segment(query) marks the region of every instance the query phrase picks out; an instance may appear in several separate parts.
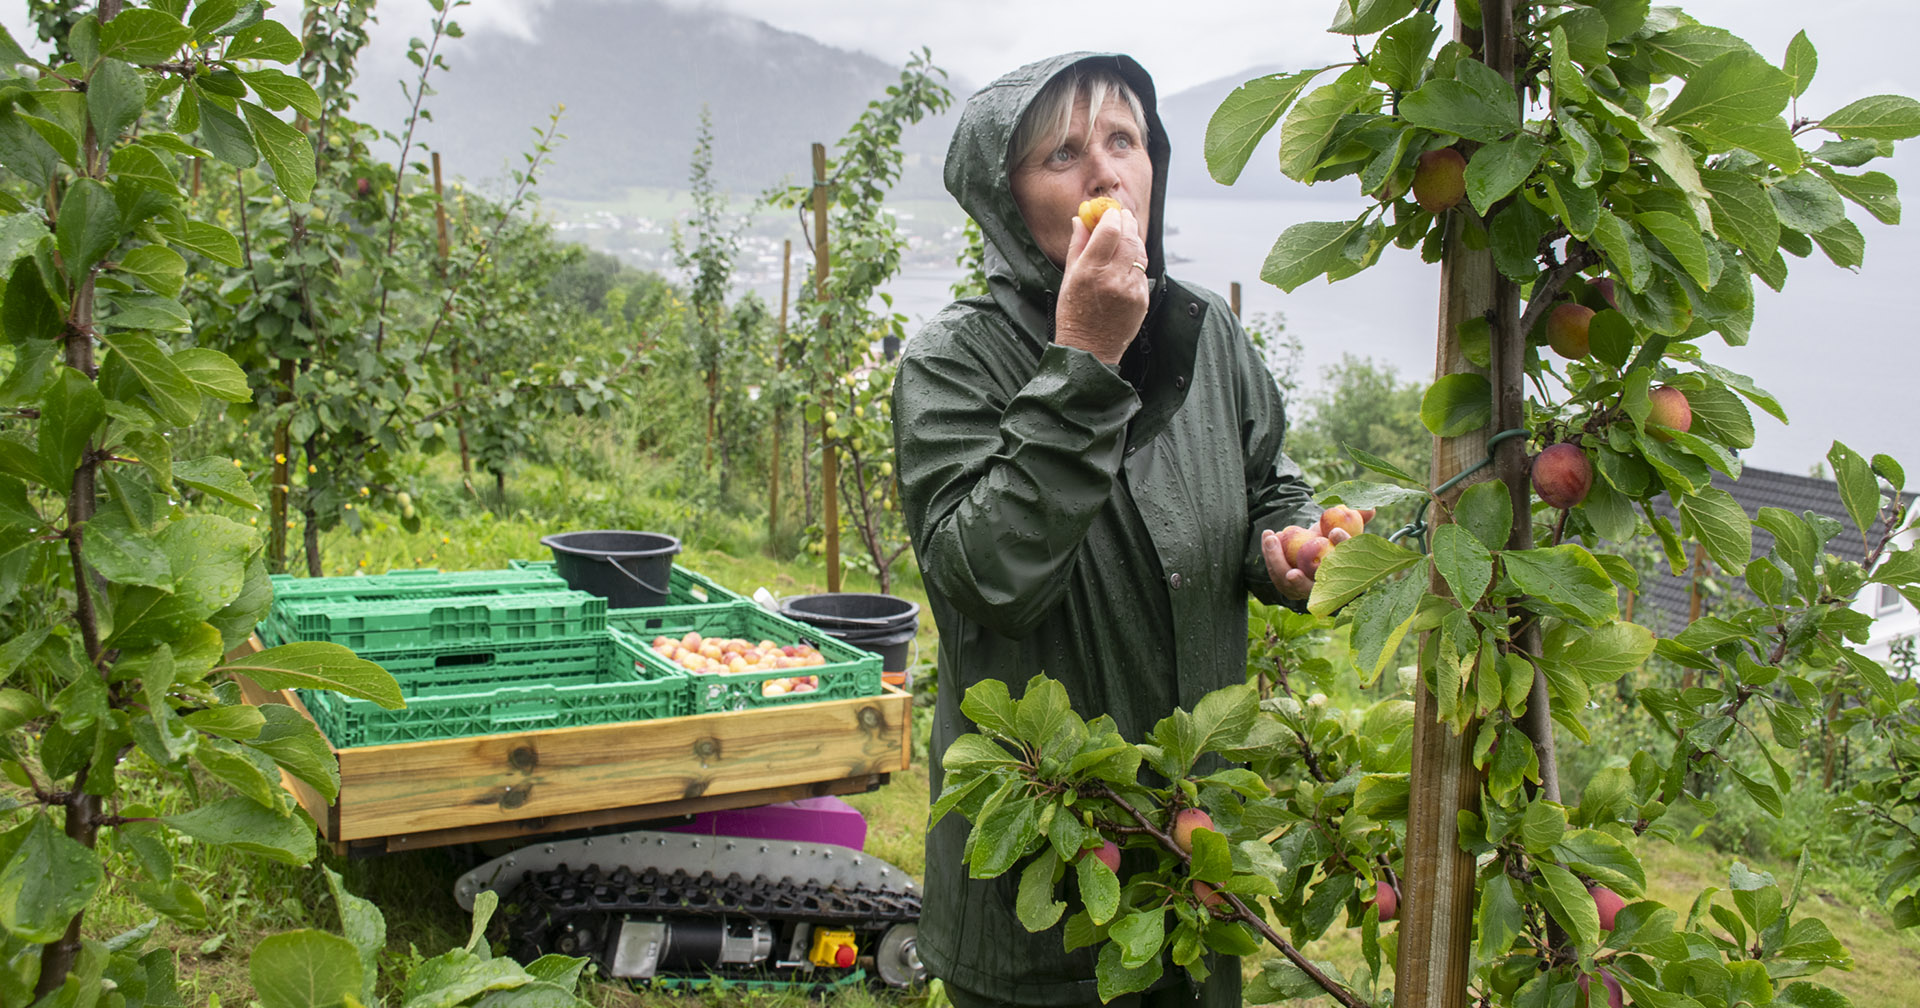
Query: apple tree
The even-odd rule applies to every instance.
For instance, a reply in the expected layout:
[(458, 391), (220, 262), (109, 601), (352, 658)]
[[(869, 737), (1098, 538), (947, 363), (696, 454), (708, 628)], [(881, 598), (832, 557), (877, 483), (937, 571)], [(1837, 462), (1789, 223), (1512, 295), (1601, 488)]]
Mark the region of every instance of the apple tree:
[[(1297, 224), (1279, 235), (1261, 275), (1283, 289), (1362, 272), (1394, 245), (1440, 265), (1439, 373), (1421, 398), (1421, 418), (1436, 440), (1428, 474), (1355, 450), (1372, 477), (1323, 488), (1321, 502), (1371, 508), (1420, 501), (1427, 512), (1404, 536), (1357, 535), (1326, 556), (1305, 610), (1338, 621), (1365, 682), (1386, 674), (1404, 644), (1417, 658), (1403, 676), (1412, 694), (1355, 711), (1237, 686), (1170, 715), (1139, 741), (1071, 712), (1059, 685), (1037, 678), (1018, 697), (995, 681), (969, 691), (963, 710), (981, 730), (952, 744), (935, 816), (958, 812), (973, 822), (967, 857), (976, 877), (1021, 871), (1019, 915), (1035, 931), (1061, 923), (1068, 946), (1098, 946), (1102, 997), (1145, 988), (1171, 963), (1201, 975), (1207, 952), (1280, 951), (1247, 993), (1260, 1002), (1325, 993), (1344, 1005), (1831, 1005), (1846, 999), (1805, 976), (1850, 962), (1824, 923), (1802, 912), (1800, 883), (1732, 864), (1726, 883), (1672, 908), (1648, 896), (1643, 845), (1677, 838), (1676, 808), (1714, 816), (1707, 789), (1724, 779), (1778, 816), (1792, 752), (1835, 695), (1893, 733), (1920, 709), (1915, 683), (1862, 654), (1868, 618), (1848, 605), (1868, 583), (1920, 590), (1920, 566), (1892, 537), (1910, 518), (1900, 464), (1835, 443), (1828, 457), (1850, 519), (1879, 537), (1843, 542), (1833, 520), (1766, 508), (1751, 516), (1711, 476), (1738, 478), (1755, 407), (1785, 419), (1777, 401), (1744, 374), (1703, 359), (1704, 340), (1740, 347), (1753, 335), (1754, 280), (1781, 289), (1789, 255), (1858, 266), (1864, 243), (1848, 204), (1890, 224), (1900, 216), (1893, 180), (1864, 166), (1920, 132), (1920, 101), (1882, 94), (1825, 112), (1798, 107), (1818, 57), (1803, 33), (1776, 65), (1733, 34), (1641, 0), (1456, 3), (1452, 38), (1443, 41), (1436, 0), (1342, 0), (1330, 30), (1353, 38), (1354, 61), (1251, 80), (1223, 101), (1208, 128), (1206, 159), (1216, 180), (1233, 182), (1261, 137), (1278, 127), (1282, 173), (1306, 185), (1354, 176), (1370, 200), (1351, 219)], [(1645, 542), (1682, 571), (1690, 544), (1743, 580), (1746, 594), (1667, 639), (1623, 617), (1619, 597), (1639, 585), (1629, 554)], [(1556, 737), (1587, 745), (1608, 687), (1656, 656), (1692, 674), (1636, 693), (1662, 742), (1620, 756), (1563, 799)], [(1861, 815), (1883, 812), (1889, 849), (1915, 851), (1910, 736), (1891, 771), (1861, 785)], [(1363, 965), (1346, 975), (1297, 951), (1343, 916), (1360, 931)], [(1121, 880), (1089, 853), (1111, 840), (1158, 853), (1158, 868)], [(1254, 631), (1281, 642), (1313, 629), (1305, 616), (1260, 609)], [(1920, 852), (1889, 862), (1887, 894), (1909, 908), (1920, 865)], [(1172, 827), (1195, 808), (1213, 824), (1176, 835)], [(1772, 533), (1772, 549), (1754, 558), (1754, 529)]]
[[(315, 826), (281, 785), (281, 770), (330, 795), (338, 783), (324, 738), (289, 708), (244, 705), (229, 673), (243, 672), (265, 686), (330, 688), (398, 707), (400, 691), (386, 672), (334, 645), (296, 644), (229, 661), (272, 601), (259, 530), (224, 514), (259, 509), (257, 496), (231, 457), (176, 454), (177, 434), (220, 405), (248, 398), (247, 377), (226, 354), (194, 344), (182, 295), (188, 252), (237, 265), (241, 244), (229, 230), (192, 214), (182, 183), (189, 160), (212, 155), (182, 136), (186, 108), (225, 122), (229, 141), (265, 150), (275, 184), (289, 200), (305, 201), (315, 182), (304, 136), (270, 110), (312, 100), (304, 82), (259, 63), (296, 60), (300, 44), (257, 3), (176, 0), (140, 7), (108, 2), (74, 21), (57, 63), (41, 63), (0, 32), (0, 263), (6, 275), (0, 315), (0, 619), (0, 768), (12, 784), (0, 812), (0, 996), (6, 1003), (92, 1004), (109, 979), (122, 994), (168, 1004), (172, 969), (165, 950), (142, 955), (143, 931), (106, 942), (86, 935), (82, 923), (109, 870), (157, 914), (192, 925), (205, 919), (208, 895), (173, 870), (172, 834), (299, 864), (313, 858)], [(181, 787), (178, 807), (156, 810), (128, 797), (128, 781), (151, 775), (202, 783)]]

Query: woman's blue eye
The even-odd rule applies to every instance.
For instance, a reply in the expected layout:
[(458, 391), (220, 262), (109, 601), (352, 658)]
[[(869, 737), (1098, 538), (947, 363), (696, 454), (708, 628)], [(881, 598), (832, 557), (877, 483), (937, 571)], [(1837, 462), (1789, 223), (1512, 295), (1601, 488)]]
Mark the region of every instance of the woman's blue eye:
[(1071, 158), (1071, 153), (1065, 146), (1054, 150), (1048, 157), (1048, 161), (1063, 162)]
[(1112, 135), (1112, 141), (1115, 146), (1123, 148), (1130, 148), (1134, 145), (1133, 139), (1129, 134), (1121, 133), (1117, 133)]

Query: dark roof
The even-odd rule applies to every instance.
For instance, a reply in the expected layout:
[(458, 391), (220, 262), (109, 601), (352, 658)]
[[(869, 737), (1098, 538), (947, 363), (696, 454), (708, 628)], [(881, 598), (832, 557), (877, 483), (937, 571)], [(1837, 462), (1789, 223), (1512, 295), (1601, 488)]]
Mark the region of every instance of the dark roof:
[[(1712, 484), (1729, 492), (1751, 519), (1763, 507), (1779, 508), (1800, 516), (1809, 511), (1840, 521), (1843, 530), (1825, 545), (1825, 551), (1857, 559), (1863, 554), (1860, 531), (1847, 514), (1835, 481), (1747, 467), (1737, 481), (1719, 472), (1712, 473)], [(1643, 567), (1641, 589), (1633, 603), (1632, 620), (1664, 636), (1676, 635), (1687, 625), (1695, 573), (1691, 568), (1674, 577), (1662, 552), (1657, 550), (1651, 572)], [(1747, 603), (1724, 598), (1729, 594), (1751, 601), (1742, 571), (1719, 571), (1703, 556), (1701, 561), (1707, 568), (1703, 583), (1702, 612)], [(1765, 556), (1773, 550), (1773, 533), (1757, 526), (1753, 530), (1753, 557)], [(1654, 501), (1655, 510), (1679, 526), (1678, 515), (1664, 494)], [(1875, 542), (1885, 531), (1885, 517), (1876, 517), (1869, 532)]]

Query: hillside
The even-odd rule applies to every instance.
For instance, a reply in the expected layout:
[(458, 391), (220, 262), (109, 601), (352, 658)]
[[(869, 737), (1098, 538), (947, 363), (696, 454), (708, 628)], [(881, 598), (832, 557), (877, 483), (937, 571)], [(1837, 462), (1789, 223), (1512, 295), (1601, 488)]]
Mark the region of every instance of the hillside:
[[(445, 41), (442, 51), (451, 71), (436, 71), (420, 138), (442, 153), (448, 172), (474, 179), (505, 177), (557, 104), (566, 105), (561, 131), (566, 137), (542, 183), (547, 195), (576, 200), (617, 199), (627, 187), (683, 187), (703, 104), (713, 119), (715, 173), (720, 187), (753, 194), (784, 180), (801, 180), (808, 170), (809, 143), (837, 141), (870, 101), (896, 80), (907, 53), (892, 64), (739, 16), (651, 1), (571, 0), (545, 8), (531, 42), (493, 31)], [(370, 65), (361, 82), (357, 114), (383, 129), (398, 131), (406, 114), (405, 99), (393, 82), (409, 64)], [(902, 195), (938, 195), (938, 171), (951, 121), (924, 124), (906, 137), (911, 161), (936, 167), (912, 173)], [(959, 95), (970, 89), (950, 82)]]

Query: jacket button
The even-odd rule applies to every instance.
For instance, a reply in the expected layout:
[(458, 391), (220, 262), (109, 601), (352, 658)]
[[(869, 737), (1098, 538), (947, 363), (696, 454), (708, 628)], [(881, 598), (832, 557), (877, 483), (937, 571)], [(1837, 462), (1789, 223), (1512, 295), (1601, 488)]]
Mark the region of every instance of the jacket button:
[(1201, 308), (1197, 302), (1194, 302), (1189, 304), (1187, 311), (1189, 317), (1197, 317)]
[(1170, 575), (1169, 581), (1171, 588), (1177, 590), (1181, 588), (1182, 584), (1182, 576), (1177, 572)]
[(1186, 385), (1186, 380), (1185, 376), (1175, 376), (1174, 383), (1176, 389), (1184, 389)]

